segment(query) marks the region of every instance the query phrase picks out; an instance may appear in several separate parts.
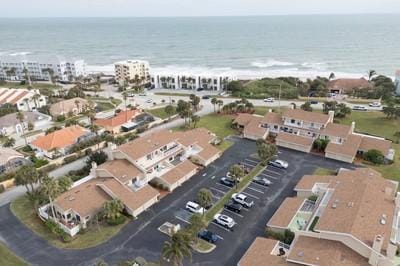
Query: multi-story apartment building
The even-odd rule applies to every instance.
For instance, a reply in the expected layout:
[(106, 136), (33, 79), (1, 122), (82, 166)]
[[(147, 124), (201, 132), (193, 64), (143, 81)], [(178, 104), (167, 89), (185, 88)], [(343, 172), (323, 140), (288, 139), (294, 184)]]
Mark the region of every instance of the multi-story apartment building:
[(16, 89), (0, 88), (0, 105), (8, 104), (15, 105), (19, 111), (35, 111), (39, 108), (47, 104), (47, 100), (46, 96), (41, 95), (39, 90)]
[(267, 223), (267, 229), (277, 232), (281, 232), (289, 228), (295, 235), (293, 242), (289, 246), (272, 239), (257, 238), (239, 262), (239, 266), (256, 265), (368, 265), (381, 266), (396, 265), (396, 254), (400, 241), (399, 228), (400, 195), (398, 191), (398, 182), (385, 179), (377, 171), (367, 168), (361, 168), (353, 170), (341, 169), (337, 175), (320, 176), (312, 175), (304, 176), (295, 187), (297, 197), (286, 199)]
[(313, 147), (313, 143), (317, 138), (328, 140), (329, 142), (325, 150), (325, 157), (351, 163), (355, 159), (356, 155), (361, 155), (368, 150), (375, 149), (379, 150), (389, 160), (393, 160), (394, 156), (394, 151), (391, 147), (391, 142), (383, 138), (360, 134), (355, 132), (355, 122), (350, 125), (344, 125), (333, 123), (334, 113), (332, 111), (327, 114), (314, 113), (298, 109), (289, 109), (279, 113), (275, 113), (271, 110), (264, 116), (260, 116), (245, 114), (239, 114), (234, 123), (238, 128), (242, 129), (243, 137), (254, 140), (259, 139), (265, 139), (269, 136), (274, 137), (277, 145), (286, 148), (298, 150), (304, 152), (310, 152)]
[(174, 89), (195, 90), (200, 88), (206, 90), (217, 91), (226, 90), (227, 85), (233, 78), (229, 76), (223, 75), (210, 75), (200, 74), (196, 75), (190, 74), (187, 75), (183, 74), (154, 74), (151, 78), (152, 87), (159, 89)]
[(49, 71), (50, 68), (59, 81), (71, 81), (75, 78), (87, 75), (85, 60), (67, 60), (57, 57), (40, 60), (24, 57), (10, 56), (0, 58), (0, 79), (20, 81), (27, 78), (33, 80), (50, 80), (51, 78)]
[(127, 61), (122, 61), (114, 63), (115, 71), (115, 78), (118, 83), (122, 85), (126, 83), (130, 83), (145, 84), (150, 82), (150, 69), (149, 62), (140, 60), (125, 60)]
[(397, 70), (395, 75), (395, 79), (396, 93), (398, 95), (400, 95), (400, 70)]
[[(135, 217), (158, 201), (159, 192), (148, 184), (164, 187), (167, 191), (172, 191), (195, 174), (198, 169), (198, 165), (208, 165), (219, 157), (222, 152), (211, 144), (216, 140), (215, 135), (205, 129), (200, 128), (184, 132), (175, 132), (164, 130), (141, 137), (118, 147), (112, 144), (108, 145), (107, 151), (108, 161), (98, 166), (93, 164), (90, 176), (84, 182), (80, 182), (71, 189), (54, 200), (53, 205), (56, 211), (56, 220), (65, 231), (72, 235), (76, 234), (81, 227), (85, 228), (88, 221), (96, 215), (106, 201), (117, 198), (121, 200), (129, 214)], [(41, 216), (47, 220), (45, 208), (49, 214), (48, 205), (40, 209)]]

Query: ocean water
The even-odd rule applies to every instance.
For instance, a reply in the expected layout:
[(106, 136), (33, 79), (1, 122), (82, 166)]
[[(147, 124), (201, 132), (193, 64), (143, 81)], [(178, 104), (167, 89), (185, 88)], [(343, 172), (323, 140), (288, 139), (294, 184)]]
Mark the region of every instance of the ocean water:
[(320, 16), (285, 16), (239, 17), (163, 18), (54, 18), (32, 19), (0, 19), (0, 56), (27, 56), (41, 59), (53, 55), (86, 59), (90, 71), (112, 72), (112, 63), (119, 60), (130, 59), (143, 59), (149, 61), (154, 72), (178, 72), (227, 73), (243, 78), (292, 75), (302, 77), (310, 77), (318, 75), (328, 75), (333, 71), (338, 76), (364, 76), (370, 68), (382, 74), (393, 76), (396, 69), (400, 69), (400, 19), (398, 15), (322, 15)]

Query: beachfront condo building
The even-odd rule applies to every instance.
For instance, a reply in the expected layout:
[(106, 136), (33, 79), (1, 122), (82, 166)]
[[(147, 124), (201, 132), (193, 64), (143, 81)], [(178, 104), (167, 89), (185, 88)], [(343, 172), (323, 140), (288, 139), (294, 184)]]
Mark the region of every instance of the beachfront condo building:
[(221, 75), (190, 74), (187, 75), (183, 74), (154, 74), (151, 78), (152, 87), (158, 89), (175, 89), (192, 90), (201, 89), (213, 91), (221, 91), (226, 89), (228, 83), (234, 79), (231, 76)]
[(115, 79), (120, 85), (132, 83), (133, 84), (138, 84), (142, 85), (150, 82), (150, 69), (149, 62), (141, 60), (125, 60), (127, 61), (122, 61), (114, 63), (115, 71)]
[(294, 232), (294, 240), (288, 245), (276, 240), (258, 237), (247, 250), (238, 264), (239, 266), (270, 265), (366, 265), (382, 266), (398, 265), (396, 254), (400, 243), (399, 234), (400, 195), (398, 191), (398, 182), (383, 178), (379, 172), (368, 168), (359, 168), (354, 170), (340, 169), (336, 175), (304, 175), (295, 188), (296, 197), (286, 198), (275, 213), (267, 223), (267, 228), (269, 232), (281, 233), (287, 230)]
[(400, 95), (400, 70), (397, 70), (395, 75), (395, 79), (396, 93), (398, 95)]
[(58, 57), (52, 57), (40, 60), (24, 56), (6, 56), (4, 57), (0, 57), (0, 79), (6, 80), (17, 81), (28, 80), (51, 81), (51, 75), (61, 81), (67, 82), (73, 80), (78, 77), (87, 76), (85, 60), (76, 60), (74, 59), (68, 60)]

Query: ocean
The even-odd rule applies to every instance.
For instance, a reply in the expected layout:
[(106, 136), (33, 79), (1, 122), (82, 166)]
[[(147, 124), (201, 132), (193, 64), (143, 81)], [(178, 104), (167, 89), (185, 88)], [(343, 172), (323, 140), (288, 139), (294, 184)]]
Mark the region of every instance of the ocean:
[(29, 19), (0, 19), (0, 56), (26, 56), (39, 59), (49, 56), (61, 56), (69, 58), (82, 58), (87, 62), (89, 71), (113, 72), (112, 62), (128, 59), (141, 59), (149, 61), (154, 72), (174, 72), (220, 74), (226, 73), (241, 78), (256, 78), (268, 76), (296, 76), (301, 77), (328, 76), (331, 71), (338, 77), (353, 77), (366, 76), (368, 69), (374, 69), (379, 74), (393, 76), (396, 69), (400, 69), (400, 20), (398, 15), (311, 15), (307, 16), (214, 17), (156, 18), (51, 18)]

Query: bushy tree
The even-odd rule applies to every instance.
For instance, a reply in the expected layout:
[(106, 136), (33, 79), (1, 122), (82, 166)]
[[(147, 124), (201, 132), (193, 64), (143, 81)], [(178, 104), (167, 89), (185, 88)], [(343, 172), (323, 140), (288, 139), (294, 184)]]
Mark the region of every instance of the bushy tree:
[(383, 164), (385, 161), (384, 156), (381, 151), (374, 149), (370, 149), (372, 150), (368, 150), (366, 153), (365, 152), (363, 157), (364, 159), (365, 160), (371, 162), (374, 164), (378, 164), (376, 165)]
[(305, 111), (309, 111), (312, 112), (313, 110), (312, 106), (311, 108), (311, 104), (310, 102), (306, 102), (300, 106), (301, 109)]
[(237, 164), (233, 165), (232, 165), (229, 170), (231, 177), (235, 182), (235, 185), (237, 189), (238, 184), (245, 175), (245, 172), (241, 166)]
[(320, 152), (324, 152), (329, 142), (329, 140), (325, 139), (319, 139), (319, 138), (315, 140), (313, 144), (313, 148)]
[(168, 117), (168, 119), (169, 121), (172, 115), (173, 115), (175, 111), (175, 107), (171, 105), (167, 105), (164, 109), (164, 110)]
[(110, 221), (112, 221), (116, 220), (120, 217), (122, 216), (122, 212), (124, 208), (124, 206), (122, 202), (118, 199), (114, 199), (104, 203), (103, 208), (103, 212), (104, 218), (105, 218)]
[[(209, 189), (205, 188), (201, 188), (197, 195), (197, 201), (201, 207), (205, 208), (204, 209), (211, 205), (212, 205), (213, 201), (213, 196), (212, 192)], [(204, 212), (203, 214), (205, 214)]]
[(258, 156), (261, 161), (263, 165), (265, 165), (276, 155), (278, 150), (277, 149), (276, 145), (272, 144), (269, 144), (262, 140), (258, 140), (256, 143), (257, 148), (257, 152)]
[(173, 235), (169, 241), (165, 241), (162, 250), (162, 258), (167, 261), (174, 266), (179, 266), (183, 265), (183, 259), (186, 258), (192, 259), (192, 251), (191, 246), (192, 236), (181, 230)]
[(15, 174), (14, 181), (16, 185), (22, 185), (26, 187), (27, 193), (29, 196), (33, 196), (33, 195), (35, 191), (34, 185), (40, 180), (40, 175), (36, 168), (32, 165), (23, 165), (17, 170)]
[(92, 162), (94, 162), (98, 165), (99, 165), (107, 161), (107, 155), (104, 151), (100, 150), (101, 151), (97, 151), (89, 155), (89, 157), (86, 161), (86, 164), (90, 169), (91, 167)]

